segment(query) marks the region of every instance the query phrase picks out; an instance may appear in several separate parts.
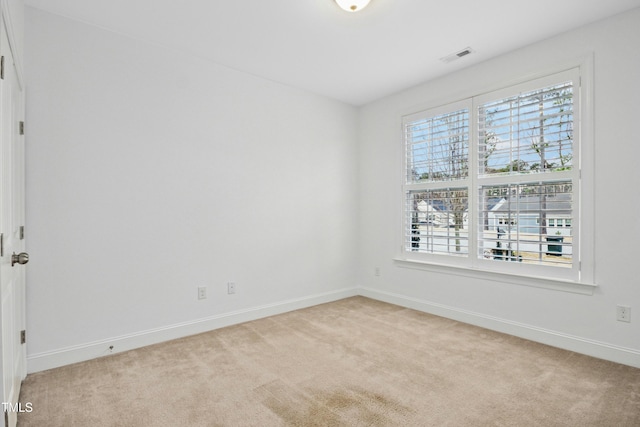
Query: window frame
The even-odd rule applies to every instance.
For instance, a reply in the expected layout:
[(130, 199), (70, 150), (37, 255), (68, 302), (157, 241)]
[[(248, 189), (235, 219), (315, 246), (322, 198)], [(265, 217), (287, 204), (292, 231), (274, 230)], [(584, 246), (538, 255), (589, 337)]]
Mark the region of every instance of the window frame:
[[(593, 144), (592, 57), (587, 57), (578, 62), (514, 81), (489, 91), (479, 92), (461, 100), (423, 109), (401, 116), (403, 161), (402, 166), (402, 223), (400, 253), (395, 259), (398, 266), (465, 275), (470, 272), (475, 277), (485, 277), (494, 280), (590, 294), (595, 286), (593, 262), (595, 256), (594, 235), (593, 196), (594, 148)], [(543, 182), (571, 180), (573, 186), (572, 193), (574, 197), (570, 230), (573, 235), (572, 254), (572, 266), (567, 268), (530, 264), (500, 262), (485, 260), (478, 256), (479, 226), (479, 195), (480, 183), (515, 183), (512, 176), (479, 178), (478, 119), (478, 107), (489, 101), (510, 97), (527, 91), (554, 85), (569, 80), (573, 81), (573, 156), (572, 171), (553, 172), (554, 178), (542, 179), (530, 173), (530, 182)], [(451, 112), (462, 106), (469, 106), (469, 163), (473, 165), (466, 179), (431, 183), (411, 183), (407, 175), (409, 157), (407, 153), (405, 133), (407, 124), (413, 121)], [(407, 226), (406, 196), (410, 190), (433, 188), (445, 184), (453, 187), (466, 185), (469, 193), (468, 230), (469, 249), (466, 257), (438, 254), (420, 253), (408, 250), (405, 243)], [(548, 178), (550, 174), (541, 173)]]
[[(454, 187), (462, 187), (471, 188), (471, 177), (468, 175), (464, 178), (453, 180), (442, 180), (424, 181), (409, 184), (407, 161), (409, 156), (404, 151), (403, 174), (403, 203), (406, 203), (406, 195), (411, 191), (422, 191), (450, 189)], [(464, 109), (468, 110), (468, 120), (470, 124), (472, 119), (471, 110), (472, 105), (469, 99), (460, 101), (451, 103), (428, 109), (429, 114), (428, 117), (434, 117)], [(451, 258), (447, 263), (464, 267), (466, 257), (441, 255)], [(425, 118), (425, 110), (403, 117), (403, 133), (405, 128), (404, 124), (412, 118)], [(407, 224), (406, 212), (403, 208), (403, 223)], [(467, 204), (471, 204), (471, 194), (468, 194), (469, 199)], [(468, 240), (470, 240), (471, 233), (469, 229), (468, 234)], [(469, 137), (469, 145), (473, 141)], [(405, 246), (404, 241), (402, 245), (404, 251)], [(420, 259), (422, 254), (416, 254)], [(405, 229), (403, 228), (403, 237), (405, 234)], [(468, 246), (468, 252), (472, 248)], [(403, 136), (403, 145), (405, 141)], [(407, 190), (410, 185), (411, 189)]]

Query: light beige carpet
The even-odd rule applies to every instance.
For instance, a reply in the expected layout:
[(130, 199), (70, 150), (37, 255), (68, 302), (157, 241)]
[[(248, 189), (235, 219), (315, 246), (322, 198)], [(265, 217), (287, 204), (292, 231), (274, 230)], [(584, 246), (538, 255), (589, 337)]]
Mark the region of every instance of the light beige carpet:
[(24, 382), (20, 401), (32, 403), (33, 412), (20, 414), (18, 426), (438, 426), (640, 426), (640, 369), (603, 361), (366, 298), (355, 297), (78, 364), (29, 375)]

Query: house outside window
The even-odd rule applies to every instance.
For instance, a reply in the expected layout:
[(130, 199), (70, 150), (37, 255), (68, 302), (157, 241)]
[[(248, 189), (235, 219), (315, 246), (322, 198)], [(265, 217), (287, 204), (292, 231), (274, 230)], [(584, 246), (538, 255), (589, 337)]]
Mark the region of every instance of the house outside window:
[(403, 120), (405, 155), (403, 257), (432, 263), (510, 273), (574, 280), (580, 279), (580, 238), (578, 234), (581, 209), (580, 131), (581, 93), (579, 67), (570, 70), (406, 116)]

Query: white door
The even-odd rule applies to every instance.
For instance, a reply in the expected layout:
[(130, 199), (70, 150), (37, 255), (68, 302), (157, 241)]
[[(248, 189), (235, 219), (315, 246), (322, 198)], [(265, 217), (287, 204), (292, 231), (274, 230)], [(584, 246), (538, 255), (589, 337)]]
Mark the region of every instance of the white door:
[(23, 93), (14, 63), (4, 24), (0, 30), (1, 35), (0, 54), (3, 63), (0, 81), (0, 321), (1, 369), (2, 385), (0, 390), (5, 417), (3, 421), (10, 426), (15, 426), (19, 409), (18, 402), (21, 382), (26, 375), (26, 352), (22, 332), (25, 328), (25, 266), (21, 264), (28, 262), (28, 256), (23, 253), (25, 247), (24, 236), (24, 129), (23, 125), (24, 115)]

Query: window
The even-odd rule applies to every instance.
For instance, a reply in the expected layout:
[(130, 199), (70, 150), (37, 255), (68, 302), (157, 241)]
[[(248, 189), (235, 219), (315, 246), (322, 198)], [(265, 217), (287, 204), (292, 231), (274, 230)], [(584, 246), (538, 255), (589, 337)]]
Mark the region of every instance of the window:
[(580, 280), (580, 236), (575, 234), (579, 229), (581, 184), (579, 166), (580, 144), (580, 76), (578, 68), (571, 70), (403, 117), (405, 154), (403, 258), (439, 264), (576, 281)]
[[(429, 117), (420, 118), (407, 125), (407, 131), (411, 139), (407, 144), (407, 152), (411, 166), (407, 170), (407, 180), (410, 184), (406, 196), (406, 210), (409, 214), (410, 233), (406, 237), (412, 251), (458, 255), (468, 254), (468, 232), (463, 225), (468, 209), (468, 186), (459, 186), (460, 182), (466, 182), (469, 170), (469, 112), (467, 108)], [(451, 181), (458, 181), (458, 186), (450, 186)], [(428, 221), (422, 220), (429, 217)]]

